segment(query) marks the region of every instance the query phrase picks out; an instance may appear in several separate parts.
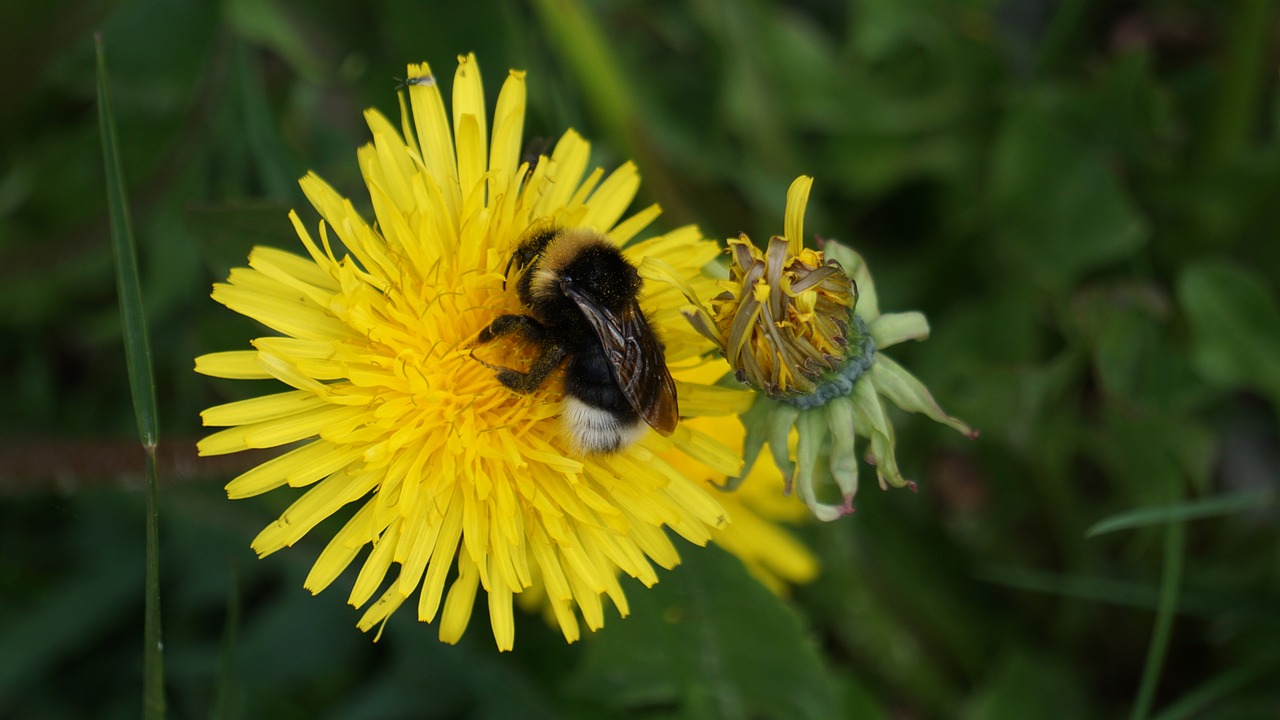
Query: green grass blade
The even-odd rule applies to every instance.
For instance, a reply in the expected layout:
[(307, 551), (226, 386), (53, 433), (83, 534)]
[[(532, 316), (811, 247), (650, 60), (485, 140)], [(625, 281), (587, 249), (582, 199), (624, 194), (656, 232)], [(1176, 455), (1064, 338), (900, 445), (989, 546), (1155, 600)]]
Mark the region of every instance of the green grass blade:
[(95, 35), (97, 57), (99, 121), (105, 167), (111, 235), (117, 271), (117, 281), (129, 378), (140, 438), (144, 447), (154, 447), (157, 440), (157, 409), (150, 348), (145, 320), (135, 246), (120, 163), (113, 116), (111, 112), (103, 47), (100, 35)]
[(1096, 523), (1086, 531), (1085, 537), (1090, 538), (1115, 531), (1239, 513), (1266, 507), (1274, 503), (1274, 494), (1270, 489), (1218, 496), (1163, 506), (1142, 508), (1113, 515)]
[(156, 455), (153, 447), (146, 453), (147, 497), (146, 522), (146, 565), (145, 588), (144, 649), (143, 716), (146, 720), (159, 720), (165, 717), (164, 673), (159, 594), (159, 554), (157, 472)]
[(104, 51), (101, 34), (94, 33), (97, 66), (99, 122), (104, 161), (112, 242), (116, 266), (127, 366), (140, 439), (145, 450), (147, 491), (143, 714), (148, 720), (163, 718), (165, 714), (164, 681), (159, 598), (159, 566), (156, 446), (158, 437), (156, 394), (136, 256), (109, 95)]
[(1216, 100), (1211, 106), (1212, 114), (1205, 135), (1204, 155), (1209, 164), (1226, 164), (1247, 148), (1256, 129), (1260, 108), (1265, 102), (1269, 64), (1266, 58), (1269, 46), (1268, 19), (1273, 13), (1273, 0), (1237, 0), (1233, 5), (1223, 47), (1224, 57), (1219, 59), (1223, 68)]
[(1263, 678), (1275, 675), (1277, 662), (1280, 662), (1280, 649), (1274, 648), (1258, 656), (1219, 675), (1190, 691), (1168, 706), (1152, 720), (1188, 720), (1196, 716), (1205, 717), (1202, 712), (1216, 702), (1246, 687), (1252, 683)]
[(562, 41), (556, 45), (567, 65), (576, 73), (578, 81), (586, 90), (583, 95), (609, 133), (621, 142), (632, 143), (634, 139), (631, 135), (637, 116), (635, 101), (637, 97), (619, 63), (610, 40), (600, 29), (586, 3), (540, 0), (532, 5), (542, 26), (550, 37)]
[(975, 572), (976, 579), (1017, 590), (1055, 595), (1091, 602), (1099, 602), (1135, 608), (1150, 608), (1154, 606), (1156, 593), (1154, 588), (1148, 584), (1129, 580), (1077, 575), (1064, 575), (1031, 568), (997, 565), (988, 565)]
[(234, 665), (234, 658), (238, 642), (240, 615), (239, 573), (237, 565), (232, 561), (229, 571), (227, 614), (223, 631), (214, 701), (210, 714), (211, 720), (222, 720), (237, 717), (235, 710), (237, 704)]
[[(593, 4), (574, 0), (537, 0), (531, 6), (542, 30), (553, 42), (553, 46), (565, 66), (574, 74), (577, 84), (583, 88), (581, 96), (604, 131), (623, 152), (645, 168), (645, 186), (649, 194), (663, 204), (665, 214), (675, 217), (691, 217), (697, 214), (686, 205), (685, 194), (671, 174), (662, 170), (666, 163), (651, 159), (659, 151), (645, 125), (643, 108), (638, 104), (641, 94), (618, 57), (616, 44), (601, 27), (594, 14)], [(780, 141), (774, 136), (774, 144)]]
[[(1053, 595), (1089, 603), (1103, 603), (1152, 611), (1159, 606), (1160, 588), (1150, 582), (1088, 575), (1054, 573), (1026, 567), (999, 565), (988, 565), (979, 568), (974, 574), (975, 579), (1016, 590)], [(1178, 612), (1189, 617), (1210, 621), (1228, 614), (1242, 622), (1256, 623), (1267, 628), (1280, 628), (1280, 618), (1274, 600), (1263, 596), (1238, 593), (1212, 587), (1186, 588), (1180, 594)]]
[(255, 53), (243, 42), (237, 42), (235, 49), (235, 69), (246, 141), (252, 152), (258, 174), (269, 197), (274, 198), (296, 200), (298, 185), (295, 179), (301, 172), (293, 173), (285, 171), (294, 165), (276, 127), (271, 111), (269, 94), (261, 75), (260, 69), (254, 64)]
[(1185, 523), (1172, 519), (1167, 525), (1161, 583), (1153, 631), (1138, 693), (1131, 716), (1132, 720), (1146, 720), (1150, 713), (1166, 656), (1178, 604), (1184, 560), (1185, 538)]

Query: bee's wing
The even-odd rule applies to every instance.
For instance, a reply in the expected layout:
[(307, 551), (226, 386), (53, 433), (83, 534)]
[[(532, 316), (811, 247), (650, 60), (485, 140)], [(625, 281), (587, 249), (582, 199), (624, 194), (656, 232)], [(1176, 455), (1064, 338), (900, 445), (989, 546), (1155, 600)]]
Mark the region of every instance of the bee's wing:
[(677, 425), (679, 416), (675, 384), (666, 365), (663, 349), (637, 302), (632, 301), (615, 314), (572, 288), (566, 288), (567, 294), (574, 300), (600, 339), (615, 380), (632, 407), (648, 424), (663, 435), (670, 435)]

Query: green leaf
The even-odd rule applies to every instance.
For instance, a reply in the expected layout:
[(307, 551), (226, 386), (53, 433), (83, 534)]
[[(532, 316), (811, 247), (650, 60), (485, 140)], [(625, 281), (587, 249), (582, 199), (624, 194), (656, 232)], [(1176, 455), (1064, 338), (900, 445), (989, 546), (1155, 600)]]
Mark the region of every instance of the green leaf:
[(1169, 372), (1162, 366), (1182, 360), (1161, 343), (1163, 330), (1171, 313), (1171, 301), (1156, 283), (1117, 283), (1083, 288), (1072, 297), (1072, 319), (1082, 332), (1088, 344), (1101, 387), (1108, 395), (1127, 398), (1140, 394), (1152, 374), (1161, 377)]
[(1119, 508), (1149, 507), (1163, 504), (1167, 498), (1167, 488), (1179, 485), (1188, 479), (1201, 495), (1207, 492), (1217, 445), (1214, 433), (1198, 421), (1175, 410), (1151, 410), (1131, 405), (1126, 408), (1119, 403), (1110, 403), (1102, 408), (1100, 426), (1089, 433), (1085, 445), (1089, 457), (1115, 477), (1116, 489), (1122, 492)]
[(1274, 404), (1280, 406), (1280, 307), (1274, 294), (1256, 273), (1224, 261), (1210, 261), (1190, 265), (1178, 279), (1178, 298), (1190, 325), (1192, 340), (1191, 355), (1196, 370), (1211, 383), (1230, 389), (1245, 387), (1266, 393)]
[(1030, 103), (1010, 113), (999, 133), (993, 153), (992, 201), (999, 241), (1012, 258), (1024, 266), (1038, 282), (1061, 292), (1083, 274), (1129, 256), (1147, 240), (1147, 225), (1098, 148), (1058, 126), (1047, 112)]
[(738, 560), (717, 547), (686, 549), (681, 566), (666, 574), (653, 589), (632, 589), (628, 594), (631, 616), (623, 620), (612, 620), (594, 637), (588, 639), (581, 665), (572, 679), (572, 690), (582, 697), (623, 711), (668, 706), (677, 708), (679, 718), (834, 718), (834, 698), (812, 639), (793, 609), (750, 576)]

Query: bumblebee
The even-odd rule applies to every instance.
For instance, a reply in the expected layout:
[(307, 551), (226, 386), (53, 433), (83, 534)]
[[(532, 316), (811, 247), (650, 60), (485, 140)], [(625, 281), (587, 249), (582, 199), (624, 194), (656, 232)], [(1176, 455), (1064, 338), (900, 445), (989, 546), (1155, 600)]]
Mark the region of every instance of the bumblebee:
[(491, 365), (501, 383), (515, 392), (531, 393), (539, 388), (551, 372), (565, 363), (563, 425), (573, 447), (583, 454), (616, 452), (642, 437), (646, 423), (665, 436), (673, 433), (679, 417), (676, 388), (665, 361), (664, 350), (637, 301), (642, 283), (637, 270), (608, 239), (591, 230), (547, 228), (534, 230), (524, 238), (508, 263), (508, 275), (513, 265), (521, 273), (515, 283), (519, 298), (529, 313), (501, 315), (478, 334), (476, 346), (516, 332), (539, 349), (527, 371)]

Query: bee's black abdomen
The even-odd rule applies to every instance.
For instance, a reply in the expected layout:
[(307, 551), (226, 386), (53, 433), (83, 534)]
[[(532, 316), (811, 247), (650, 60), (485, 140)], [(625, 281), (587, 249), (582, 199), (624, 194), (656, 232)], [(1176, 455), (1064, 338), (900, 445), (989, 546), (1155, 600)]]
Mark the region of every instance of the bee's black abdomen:
[(565, 390), (567, 394), (577, 398), (588, 405), (614, 414), (621, 421), (631, 422), (639, 418), (613, 377), (612, 370), (599, 342), (585, 344), (576, 348), (570, 360), (570, 366), (565, 376)]
[(598, 342), (579, 345), (570, 357), (564, 378), (565, 402), (562, 415), (570, 442), (576, 450), (585, 454), (615, 452), (635, 442), (646, 430), (647, 426), (618, 385), (602, 348)]

